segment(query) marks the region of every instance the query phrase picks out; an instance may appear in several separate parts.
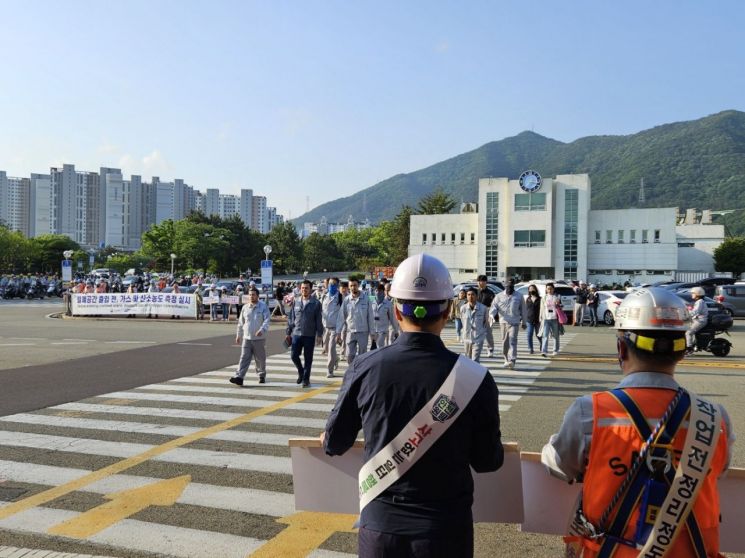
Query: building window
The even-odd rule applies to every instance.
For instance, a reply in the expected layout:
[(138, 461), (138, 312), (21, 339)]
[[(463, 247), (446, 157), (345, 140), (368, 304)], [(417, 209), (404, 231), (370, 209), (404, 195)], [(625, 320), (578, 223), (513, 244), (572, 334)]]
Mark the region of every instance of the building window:
[(433, 245), (436, 244), (436, 235), (435, 233), (431, 233), (431, 242)]
[(636, 230), (632, 230), (634, 229), (630, 230), (630, 243), (632, 244), (636, 243)]
[[(498, 228), (499, 224), (499, 201), (498, 192), (486, 192), (486, 199), (485, 222), (485, 268), (484, 272), (488, 277), (497, 279), (498, 274), (498, 240), (499, 232)], [(474, 233), (471, 233), (471, 242), (474, 243)]]
[(521, 231), (514, 231), (514, 247), (540, 247), (545, 246), (545, 230), (523, 230)]
[(678, 242), (678, 246), (679, 248), (686, 247), (695, 247), (695, 243), (691, 242)]
[(612, 231), (610, 230), (606, 230), (606, 244), (611, 244), (612, 242)]
[(595, 232), (595, 244), (600, 244), (601, 242), (601, 231), (597, 230)]
[(471, 245), (475, 243), (475, 233), (471, 233), (470, 238)]
[(460, 236), (460, 243), (463, 244), (465, 243), (465, 233), (461, 233)]
[(515, 206), (515, 211), (542, 211), (546, 209), (546, 193), (524, 193), (520, 194), (515, 194), (514, 202)]
[(564, 279), (575, 280), (578, 278), (578, 189), (566, 189), (565, 194), (564, 237)]
[(648, 243), (648, 230), (642, 230), (642, 243)]
[(660, 243), (660, 231), (661, 230), (658, 229), (654, 230), (654, 243)]
[(425, 233), (423, 233), (422, 238), (422, 244), (426, 244), (427, 242), (427, 234)]
[(618, 243), (621, 244), (625, 243), (625, 231), (623, 230), (618, 230)]
[(456, 237), (455, 233), (451, 233), (451, 244), (455, 244), (455, 241)]

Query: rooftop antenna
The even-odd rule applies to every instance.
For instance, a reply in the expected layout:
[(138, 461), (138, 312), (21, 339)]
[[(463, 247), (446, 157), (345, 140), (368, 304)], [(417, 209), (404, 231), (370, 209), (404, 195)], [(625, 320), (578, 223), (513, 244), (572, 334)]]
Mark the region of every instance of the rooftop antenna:
[(640, 204), (644, 204), (645, 202), (644, 177), (641, 178), (638, 200), (639, 205)]

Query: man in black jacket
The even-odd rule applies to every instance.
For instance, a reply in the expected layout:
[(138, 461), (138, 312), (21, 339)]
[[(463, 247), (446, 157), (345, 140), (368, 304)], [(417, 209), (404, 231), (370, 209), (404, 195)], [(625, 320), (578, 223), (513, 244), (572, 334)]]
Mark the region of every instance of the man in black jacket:
[[(478, 287), (477, 294), (477, 301), (489, 308), (490, 308), (494, 298), (494, 293), (488, 288), (487, 277), (486, 275), (479, 275), (477, 278)], [(488, 351), (487, 356), (492, 358), (494, 347), (494, 341), (493, 337), (492, 326), (488, 325), (486, 332), (486, 343)]]
[[(287, 336), (291, 336), (291, 359), (298, 369), (298, 376), (297, 383), (305, 387), (310, 387), (310, 379), (315, 343), (321, 344), (323, 333), (321, 304), (316, 297), (311, 296), (312, 286), (310, 281), (306, 280), (301, 283), (301, 296), (296, 298), (288, 316)], [(304, 363), (300, 361), (300, 355), (303, 351)]]
[[(496, 471), (503, 463), (497, 388), (492, 376), (481, 366), (448, 350), (439, 336), (449, 317), (452, 289), (449, 272), (443, 263), (425, 253), (407, 259), (397, 268), (391, 292), (395, 299), (395, 315), (403, 331), (395, 344), (358, 356), (345, 375), (341, 390), (322, 437), (327, 455), (341, 455), (352, 447), (360, 429), (364, 432), (366, 468), (394, 447), (393, 456), (381, 471), (376, 470), (377, 478), (363, 483), (365, 487), (379, 483), (379, 494), (362, 501), (359, 535), (359, 557), (364, 558), (383, 556), (430, 558), (441, 557), (468, 557), (473, 555), (473, 523), (472, 519), (473, 485), (471, 466), (476, 472)], [(456, 384), (465, 363), (471, 375), (472, 398), (447, 398), (446, 380), (454, 379)], [(428, 424), (438, 433), (428, 450), (418, 448), (423, 436), (415, 436), (400, 445), (392, 440), (413, 428), (426, 437)], [(383, 480), (394, 461), (403, 473)]]

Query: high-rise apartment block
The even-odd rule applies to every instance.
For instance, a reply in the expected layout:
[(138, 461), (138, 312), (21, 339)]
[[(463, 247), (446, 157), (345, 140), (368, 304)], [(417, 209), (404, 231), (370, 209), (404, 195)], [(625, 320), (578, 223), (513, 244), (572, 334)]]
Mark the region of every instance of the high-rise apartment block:
[(223, 194), (216, 188), (209, 188), (203, 193), (179, 179), (168, 182), (161, 181), (159, 177), (152, 177), (151, 182), (143, 182), (141, 176), (133, 175), (126, 181), (121, 169), (101, 167), (98, 172), (78, 172), (73, 164), (64, 164), (61, 168), (51, 167), (49, 174), (32, 173), (29, 178), (8, 177), (6, 171), (0, 171), (0, 223), (31, 237), (47, 234), (64, 234), (87, 248), (110, 246), (132, 250), (140, 248), (142, 234), (154, 224), (158, 224), (168, 219), (178, 220), (197, 210), (207, 215), (217, 215), (224, 219), (237, 215), (248, 227), (266, 234), (277, 224), (283, 222), (283, 216), (276, 214), (276, 208), (267, 208), (267, 197), (253, 195), (253, 189), (242, 189), (240, 195)]

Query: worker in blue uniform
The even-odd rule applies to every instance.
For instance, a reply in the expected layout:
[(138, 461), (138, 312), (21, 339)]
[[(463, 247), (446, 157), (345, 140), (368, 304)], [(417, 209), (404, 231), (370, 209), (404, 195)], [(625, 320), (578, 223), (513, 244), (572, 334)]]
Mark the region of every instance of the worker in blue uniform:
[(452, 294), (452, 284), (448, 270), (440, 260), (422, 253), (402, 262), (395, 273), (391, 293), (395, 300), (395, 315), (402, 332), (396, 343), (358, 357), (346, 373), (337, 401), (321, 437), (327, 454), (340, 455), (351, 448), (361, 428), (365, 439), (364, 464), (360, 473), (360, 502), (359, 557), (366, 558), (382, 556), (411, 557), (469, 557), (473, 555), (473, 482), (471, 468), (478, 472), (496, 471), (503, 463), (497, 386), (485, 367), (447, 349), (439, 335), (448, 321)]

